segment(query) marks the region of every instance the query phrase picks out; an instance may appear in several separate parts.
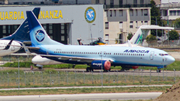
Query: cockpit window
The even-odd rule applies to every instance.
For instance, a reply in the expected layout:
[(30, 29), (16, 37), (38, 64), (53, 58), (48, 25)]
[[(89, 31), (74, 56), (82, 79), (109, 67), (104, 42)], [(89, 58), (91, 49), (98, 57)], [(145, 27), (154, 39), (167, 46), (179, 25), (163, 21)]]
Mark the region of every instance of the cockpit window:
[(158, 54), (161, 56), (167, 56), (169, 54), (160, 54), (162, 53)]

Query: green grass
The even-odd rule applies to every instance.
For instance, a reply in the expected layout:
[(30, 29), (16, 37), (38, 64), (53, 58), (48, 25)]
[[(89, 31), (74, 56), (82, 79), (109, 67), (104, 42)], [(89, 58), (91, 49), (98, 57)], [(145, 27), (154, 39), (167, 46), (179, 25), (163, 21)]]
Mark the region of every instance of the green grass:
[[(8, 72), (12, 70), (9, 70), (0, 71), (0, 88), (15, 88), (19, 86), (24, 88), (25, 87), (53, 87), (72, 86), (101, 86), (102, 82), (102, 77), (101, 73), (93, 73), (73, 72), (62, 72), (51, 69), (48, 69), (42, 72), (36, 71), (38, 72), (26, 72), (20, 71), (19, 78), (18, 76), (18, 72), (17, 70), (13, 70), (10, 72)], [(166, 74), (164, 77), (160, 76), (151, 76), (131, 75), (121, 74), (123, 75), (117, 75), (118, 71), (117, 73), (115, 72), (114, 74), (106, 73), (103, 74), (103, 85), (106, 86), (113, 86), (126, 85), (155, 85), (159, 84), (163, 85), (168, 84), (174, 84), (176, 79), (177, 82), (178, 81), (180, 80), (180, 77), (166, 77)], [(158, 74), (161, 75), (163, 74)]]
[(125, 93), (134, 92), (162, 92), (166, 91), (167, 88), (171, 88), (169, 87), (131, 87), (127, 89), (128, 88), (123, 88), (119, 87), (121, 88), (78, 88), (62, 89), (49, 89), (33, 90), (14, 90), (0, 91), (0, 95), (3, 96), (20, 95), (38, 95), (55, 94), (79, 94), (84, 93), (82, 94), (87, 93), (123, 93), (127, 92)]

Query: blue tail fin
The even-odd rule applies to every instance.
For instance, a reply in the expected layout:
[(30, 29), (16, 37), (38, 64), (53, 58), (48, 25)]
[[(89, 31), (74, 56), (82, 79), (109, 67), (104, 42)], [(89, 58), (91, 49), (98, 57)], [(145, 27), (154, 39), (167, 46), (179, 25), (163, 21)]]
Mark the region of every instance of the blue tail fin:
[(41, 45), (51, 45), (49, 44), (58, 45), (64, 45), (51, 39), (46, 32), (39, 22), (35, 16), (31, 11), (27, 11), (26, 14), (27, 12), (27, 18), (29, 26), (30, 34), (30, 35), (32, 46)]
[[(26, 19), (18, 28), (12, 35), (2, 38), (0, 39), (5, 40), (11, 40), (12, 39), (17, 40), (22, 42), (25, 41), (30, 41), (30, 38), (28, 24), (28, 20)], [(39, 12), (40, 12), (40, 8), (34, 8), (33, 11), (36, 17), (38, 18)]]

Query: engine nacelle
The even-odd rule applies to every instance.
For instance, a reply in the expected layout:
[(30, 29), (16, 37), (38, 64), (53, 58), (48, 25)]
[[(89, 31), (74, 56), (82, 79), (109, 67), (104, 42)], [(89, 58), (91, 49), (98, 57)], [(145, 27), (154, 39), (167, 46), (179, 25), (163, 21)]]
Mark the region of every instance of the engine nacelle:
[[(94, 69), (99, 69), (103, 68), (105, 70), (110, 70), (111, 66), (111, 62), (107, 60), (101, 60), (103, 61), (99, 60), (94, 60), (93, 62), (92, 60), (91, 67)], [(101, 66), (102, 64), (102, 68)]]
[(133, 69), (137, 69), (139, 67), (137, 66), (132, 66)]

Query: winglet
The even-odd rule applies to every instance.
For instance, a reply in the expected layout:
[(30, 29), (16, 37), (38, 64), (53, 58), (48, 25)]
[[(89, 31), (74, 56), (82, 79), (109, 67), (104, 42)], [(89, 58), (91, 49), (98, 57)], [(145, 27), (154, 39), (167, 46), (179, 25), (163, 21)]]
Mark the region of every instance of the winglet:
[(9, 43), (7, 45), (3, 50), (8, 50), (10, 48), (11, 44), (14, 39), (11, 39)]

